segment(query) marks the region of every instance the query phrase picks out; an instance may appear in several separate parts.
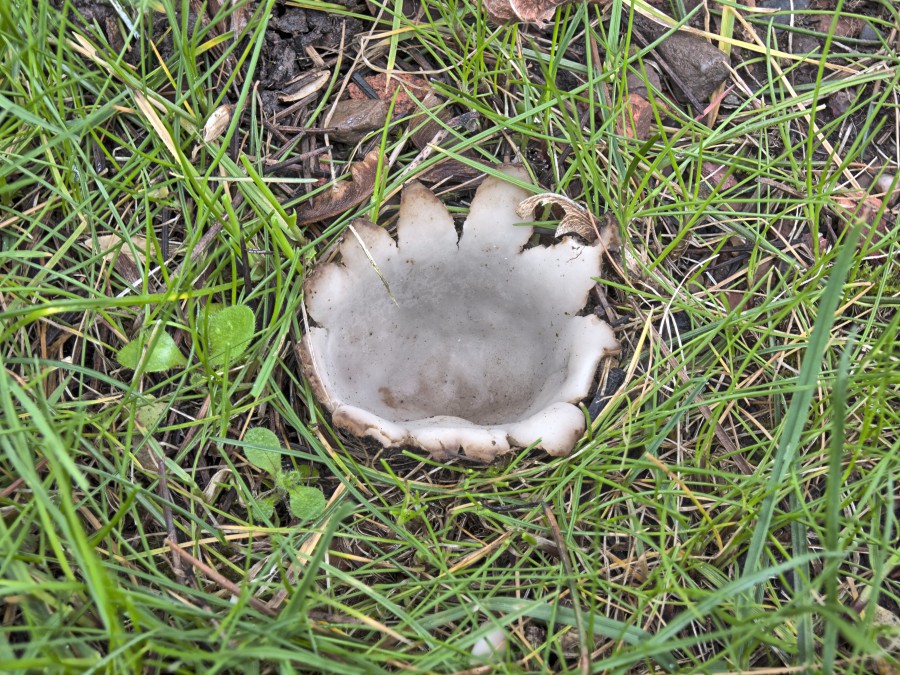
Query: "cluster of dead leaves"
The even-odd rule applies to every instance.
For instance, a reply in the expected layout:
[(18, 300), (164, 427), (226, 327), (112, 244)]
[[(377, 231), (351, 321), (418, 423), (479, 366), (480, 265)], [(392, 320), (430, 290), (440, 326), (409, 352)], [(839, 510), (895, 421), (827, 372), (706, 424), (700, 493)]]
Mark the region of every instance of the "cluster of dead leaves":
[[(360, 141), (371, 132), (384, 128), (392, 111), (395, 117), (411, 116), (406, 126), (409, 141), (421, 152), (409, 169), (423, 160), (447, 137), (448, 128), (470, 127), (477, 114), (470, 112), (454, 117), (425, 79), (408, 73), (396, 73), (389, 77), (382, 73), (364, 77), (363, 87), (354, 82), (347, 87), (349, 97), (336, 103), (327, 123), (329, 138), (340, 143), (353, 144)], [(335, 217), (360, 204), (371, 195), (374, 189), (379, 162), (386, 162), (376, 150), (372, 150), (362, 160), (349, 164), (349, 176), (337, 181), (331, 189), (319, 193), (313, 202), (302, 205), (297, 212), (297, 224), (306, 225)], [(454, 160), (447, 160), (419, 178), (433, 182), (450, 175), (459, 181), (474, 177), (470, 168)]]
[[(368, 76), (361, 84), (351, 83), (348, 87), (349, 96), (335, 106), (328, 123), (330, 138), (341, 143), (355, 143), (385, 124), (392, 104), (396, 115), (407, 115), (419, 108), (422, 112), (414, 114), (408, 128), (411, 141), (420, 151), (429, 152), (428, 146), (439, 142), (446, 127), (455, 124), (425, 79), (409, 73), (396, 73), (389, 77), (382, 73)], [(726, 55), (703, 38), (685, 31), (677, 31), (660, 42), (655, 51), (669, 76), (673, 97), (704, 108), (699, 113), (704, 114), (720, 100), (728, 72)], [(335, 217), (359, 205), (372, 194), (381, 157), (374, 149), (361, 160), (350, 164), (349, 175), (297, 210), (298, 224), (305, 225)], [(667, 109), (655, 95), (663, 90), (659, 68), (652, 59), (641, 65), (641, 73), (631, 72), (627, 77), (628, 95), (616, 123), (617, 133), (627, 137), (645, 141), (655, 132), (658, 116), (666, 117)], [(848, 192), (834, 200), (841, 217), (862, 219), (878, 232), (886, 234), (889, 228), (890, 208), (900, 198), (900, 190), (891, 184), (886, 187), (876, 183), (873, 194), (863, 191)], [(540, 25), (551, 19), (556, 9), (571, 0), (483, 0), (483, 7), (493, 21), (501, 22), (516, 21)], [(538, 204), (550, 204), (563, 214), (556, 235), (576, 234), (592, 242), (601, 234), (597, 219), (580, 206), (560, 195), (545, 194), (533, 197), (523, 208), (532, 208)], [(735, 188), (737, 181), (723, 166), (705, 161), (702, 166), (703, 191), (726, 192)], [(313, 78), (302, 92), (305, 97), (325, 79)], [(226, 126), (232, 112), (230, 108), (219, 122), (219, 128)], [(894, 176), (880, 177), (881, 183), (890, 183)], [(453, 170), (465, 169), (453, 161)], [(439, 111), (437, 118), (424, 110)], [(614, 230), (601, 222), (603, 231)], [(609, 0), (594, 0), (602, 5)]]

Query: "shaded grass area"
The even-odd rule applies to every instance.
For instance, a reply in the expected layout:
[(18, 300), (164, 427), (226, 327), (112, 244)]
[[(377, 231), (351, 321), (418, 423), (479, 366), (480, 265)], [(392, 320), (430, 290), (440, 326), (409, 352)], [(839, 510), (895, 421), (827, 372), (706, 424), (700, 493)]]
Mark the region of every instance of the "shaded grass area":
[[(566, 5), (544, 32), (522, 26), (494, 26), (470, 3), (423, 1), (412, 19), (399, 3), (348, 8), (315, 4), (364, 27), (341, 47), (320, 50), (333, 76), (307, 105), (303, 124), (321, 128), (354, 68), (401, 69), (427, 76), (451, 113), (478, 112), (479, 128), (447, 128), (445, 142), (424, 159), (410, 143), (407, 118), (371, 135), (358, 151), (336, 149), (322, 173), (338, 172), (373, 146), (381, 158), (372, 197), (335, 220), (298, 227), (292, 210), (327, 191), (308, 192), (318, 175), (269, 175), (267, 167), (304, 148), (275, 134), (253, 76), (265, 58), (267, 23), (281, 4), (246, 4), (249, 19), (239, 41), (222, 29), (245, 4), (228, 5), (208, 22), (193, 19), (187, 2), (124, 4), (109, 15), (121, 42), (81, 3), (41, 1), (0, 5), (0, 563), (3, 600), (0, 669), (11, 670), (191, 671), (303, 669), (319, 672), (563, 671), (648, 672), (660, 667), (689, 672), (810, 666), (834, 673), (898, 667), (887, 621), (899, 613), (896, 482), (900, 460), (898, 215), (885, 206), (882, 226), (856, 183), (868, 170), (898, 173), (897, 57), (887, 42), (866, 52), (826, 31), (814, 65), (772, 55), (785, 40), (750, 12), (747, 24), (721, 22), (724, 45), (751, 44), (732, 63), (736, 99), (711, 122), (651, 86), (654, 133), (643, 141), (627, 133), (627, 73), (646, 75), (647, 50), (631, 42), (631, 6)], [(597, 214), (610, 211), (621, 230), (622, 248), (608, 264), (605, 310), (622, 342), (625, 380), (569, 459), (522, 451), (493, 466), (439, 465), (412, 452), (388, 454), (332, 429), (300, 375), (295, 346), (303, 331), (302, 278), (358, 214), (391, 225), (392, 198), (405, 180), (452, 160), (482, 170), (520, 154), (545, 189), (567, 195)], [(240, 438), (252, 426), (274, 430), (284, 446), (283, 466), (302, 470), (329, 500), (325, 513), (312, 520), (297, 520), (283, 502), (263, 518), (250, 505), (273, 490), (272, 477), (248, 464)], [(252, 340), (225, 367), (210, 356), (203, 331), (215, 306), (251, 307), (257, 320)], [(136, 373), (119, 365), (115, 354), (128, 340), (166, 332), (187, 360), (185, 368)], [(501, 627), (509, 646), (487, 667), (472, 661), (473, 645)], [(206, 119), (224, 102), (241, 109), (218, 138), (201, 141)], [(885, 36), (897, 35), (896, 7), (866, 4)], [(472, 189), (451, 178), (439, 186), (460, 214)], [(850, 107), (834, 116), (824, 102), (839, 89), (853, 91)], [(721, 166), (734, 182), (710, 183), (703, 162)]]

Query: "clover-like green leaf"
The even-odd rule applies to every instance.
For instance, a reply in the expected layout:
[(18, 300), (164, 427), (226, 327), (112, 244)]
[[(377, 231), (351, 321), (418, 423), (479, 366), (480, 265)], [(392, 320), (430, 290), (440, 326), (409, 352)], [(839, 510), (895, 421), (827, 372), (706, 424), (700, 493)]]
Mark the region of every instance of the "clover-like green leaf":
[(168, 333), (160, 332), (151, 343), (152, 332), (147, 331), (124, 346), (117, 354), (117, 361), (125, 367), (136, 371), (143, 362), (143, 372), (161, 372), (186, 365), (186, 358), (179, 350), (173, 339)]
[(260, 427), (250, 429), (246, 432), (243, 441), (248, 446), (243, 448), (247, 459), (251, 464), (275, 477), (281, 472), (281, 445), (276, 435), (271, 430)]
[(283, 472), (276, 478), (276, 486), (287, 493), (289, 502), (289, 507), (292, 514), (299, 519), (308, 520), (318, 517), (325, 510), (326, 502), (321, 490), (304, 485), (306, 478), (301, 471), (294, 470)]
[(295, 485), (288, 492), (290, 512), (297, 518), (303, 520), (310, 520), (316, 518), (324, 512), (326, 505), (326, 501), (322, 492), (317, 488), (312, 487)]
[(210, 364), (214, 366), (222, 365), (227, 361), (232, 362), (239, 358), (246, 350), (251, 340), (255, 330), (255, 317), (252, 310), (244, 305), (234, 305), (211, 311), (208, 315), (205, 330), (205, 339)]

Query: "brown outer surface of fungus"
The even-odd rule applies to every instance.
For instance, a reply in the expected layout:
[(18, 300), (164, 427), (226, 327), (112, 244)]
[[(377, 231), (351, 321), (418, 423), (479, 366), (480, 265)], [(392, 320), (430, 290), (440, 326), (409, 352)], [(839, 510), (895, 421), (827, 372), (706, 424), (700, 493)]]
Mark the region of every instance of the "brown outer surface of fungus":
[[(386, 447), (420, 447), (439, 460), (456, 456), (460, 450), (471, 459), (487, 462), (513, 448), (535, 444), (553, 455), (569, 455), (583, 433), (586, 419), (576, 404), (588, 394), (601, 358), (619, 349), (610, 327), (595, 316), (578, 316), (600, 271), (601, 248), (566, 239), (550, 247), (523, 248), (534, 231), (516, 215), (516, 208), (530, 193), (497, 177), (488, 177), (477, 190), (460, 238), (445, 206), (423, 185), (413, 181), (402, 190), (396, 242), (385, 230), (365, 221), (356, 221), (340, 245), (341, 262), (318, 266), (304, 284), (304, 299), (313, 324), (301, 342), (301, 366), (317, 399), (332, 415), (333, 423), (355, 435), (372, 437)], [(502, 172), (527, 183), (529, 177), (522, 167), (506, 165)]]

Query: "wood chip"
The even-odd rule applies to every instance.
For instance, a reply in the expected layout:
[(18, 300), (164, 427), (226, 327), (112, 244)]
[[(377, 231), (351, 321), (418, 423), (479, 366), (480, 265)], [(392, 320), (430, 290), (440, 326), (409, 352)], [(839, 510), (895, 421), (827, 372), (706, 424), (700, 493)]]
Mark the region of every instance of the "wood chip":
[(211, 114), (203, 128), (203, 142), (207, 143), (220, 137), (230, 124), (235, 107), (234, 105), (221, 105)]
[(306, 82), (299, 87), (296, 91), (289, 93), (283, 94), (278, 97), (280, 101), (287, 103), (298, 101), (315, 93), (326, 85), (331, 76), (330, 72), (326, 70), (324, 71), (313, 72)]

